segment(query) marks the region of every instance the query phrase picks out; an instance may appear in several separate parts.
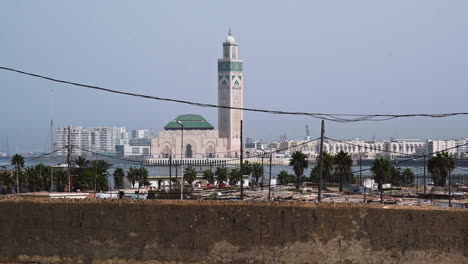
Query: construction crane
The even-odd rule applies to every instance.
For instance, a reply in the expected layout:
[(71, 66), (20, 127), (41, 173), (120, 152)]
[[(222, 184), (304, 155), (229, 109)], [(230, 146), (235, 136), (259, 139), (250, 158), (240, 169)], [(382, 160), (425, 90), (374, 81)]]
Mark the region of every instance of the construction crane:
[(305, 126), (306, 130), (306, 140), (309, 141), (310, 141), (310, 137), (309, 126), (307, 125)]

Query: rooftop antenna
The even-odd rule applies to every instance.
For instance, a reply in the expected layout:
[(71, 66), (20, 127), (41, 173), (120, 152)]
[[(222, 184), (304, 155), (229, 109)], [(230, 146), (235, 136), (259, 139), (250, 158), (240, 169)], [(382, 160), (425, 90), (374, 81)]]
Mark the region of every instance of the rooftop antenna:
[(229, 35), (231, 35), (231, 27), (229, 25)]

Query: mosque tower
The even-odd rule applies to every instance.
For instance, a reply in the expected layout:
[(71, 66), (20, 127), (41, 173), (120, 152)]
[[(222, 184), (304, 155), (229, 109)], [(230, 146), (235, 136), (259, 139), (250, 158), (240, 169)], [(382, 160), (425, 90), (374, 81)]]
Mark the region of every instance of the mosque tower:
[[(231, 30), (229, 30), (229, 35), (223, 43), (223, 58), (218, 60), (218, 105), (222, 106), (237, 107), (243, 107), (243, 60), (239, 59), (238, 54), (238, 44), (235, 39), (231, 34)], [(237, 110), (218, 108), (218, 120), (219, 138), (227, 138), (227, 145), (228, 157), (239, 157), (240, 153), (240, 134), (241, 136), (240, 122), (243, 118), (243, 110)]]

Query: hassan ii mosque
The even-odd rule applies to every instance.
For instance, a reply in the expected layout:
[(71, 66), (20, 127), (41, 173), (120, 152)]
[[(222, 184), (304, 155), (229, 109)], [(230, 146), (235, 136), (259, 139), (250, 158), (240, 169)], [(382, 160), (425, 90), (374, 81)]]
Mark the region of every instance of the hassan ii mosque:
[[(228, 158), (240, 156), (240, 143), (241, 127), (240, 122), (243, 118), (243, 111), (230, 109), (218, 108), (218, 130), (215, 130), (213, 126), (201, 115), (191, 114), (180, 115), (170, 122), (159, 133), (159, 137), (151, 137), (151, 154), (153, 158), (182, 158)], [(218, 105), (222, 106), (239, 107), (243, 107), (243, 60), (239, 59), (238, 54), (238, 44), (229, 31), (229, 35), (223, 43), (223, 58), (218, 60)], [(183, 124), (183, 143), (181, 140), (182, 126)], [(181, 154), (181, 142), (183, 149), (183, 157)]]

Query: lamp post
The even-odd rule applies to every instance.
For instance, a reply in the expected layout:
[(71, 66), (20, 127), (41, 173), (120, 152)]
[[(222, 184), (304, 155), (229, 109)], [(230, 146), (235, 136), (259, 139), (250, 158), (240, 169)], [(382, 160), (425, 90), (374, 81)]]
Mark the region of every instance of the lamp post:
[(184, 126), (182, 122), (178, 120), (175, 121), (180, 125), (181, 125), (182, 129), (181, 134), (181, 167), (181, 200), (183, 200), (183, 188), (184, 180), (183, 163), (183, 134)]
[(262, 171), (261, 186), (261, 191), (263, 191), (264, 175), (264, 160), (265, 150), (263, 149), (260, 150), (263, 152), (262, 155), (262, 160), (261, 158), (262, 166)]

